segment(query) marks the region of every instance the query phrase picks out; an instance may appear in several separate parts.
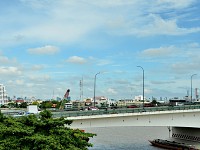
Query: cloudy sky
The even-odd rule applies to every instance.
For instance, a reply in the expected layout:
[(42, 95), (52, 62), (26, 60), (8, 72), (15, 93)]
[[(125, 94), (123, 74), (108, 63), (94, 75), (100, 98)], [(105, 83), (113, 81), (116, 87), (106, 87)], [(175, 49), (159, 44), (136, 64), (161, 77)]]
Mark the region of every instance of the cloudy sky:
[(124, 98), (132, 98), (137, 95), (142, 95), (142, 68), (136, 66), (143, 66), (145, 77), (145, 97), (150, 98), (153, 96), (158, 98), (163, 97), (184, 97), (191, 88), (191, 75), (198, 74), (192, 77), (193, 84), (193, 88), (200, 88), (200, 10), (200, 0), (56, 0), (0, 0), (0, 7), (0, 83), (5, 85), (9, 96), (25, 97), (33, 97), (47, 99), (58, 96), (62, 98), (68, 88), (71, 90), (70, 95), (72, 99), (80, 99), (80, 80), (83, 80), (83, 98), (93, 97), (94, 89), (94, 80), (96, 73), (101, 72), (96, 77), (96, 96), (105, 96), (109, 98), (119, 99)]

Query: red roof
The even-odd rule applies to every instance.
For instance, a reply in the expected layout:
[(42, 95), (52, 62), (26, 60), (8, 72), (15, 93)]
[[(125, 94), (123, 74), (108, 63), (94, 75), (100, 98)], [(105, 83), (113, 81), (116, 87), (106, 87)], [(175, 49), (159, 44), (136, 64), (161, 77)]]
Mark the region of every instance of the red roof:
[(23, 103), (25, 101), (23, 100), (16, 100), (17, 103)]

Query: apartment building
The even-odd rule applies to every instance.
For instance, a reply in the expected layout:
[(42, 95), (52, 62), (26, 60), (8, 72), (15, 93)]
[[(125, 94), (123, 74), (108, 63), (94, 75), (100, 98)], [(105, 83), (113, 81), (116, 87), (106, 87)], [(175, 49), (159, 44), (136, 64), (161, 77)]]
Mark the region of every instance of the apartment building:
[(8, 96), (6, 92), (5, 86), (2, 84), (0, 84), (0, 106), (3, 105), (7, 104), (8, 102)]

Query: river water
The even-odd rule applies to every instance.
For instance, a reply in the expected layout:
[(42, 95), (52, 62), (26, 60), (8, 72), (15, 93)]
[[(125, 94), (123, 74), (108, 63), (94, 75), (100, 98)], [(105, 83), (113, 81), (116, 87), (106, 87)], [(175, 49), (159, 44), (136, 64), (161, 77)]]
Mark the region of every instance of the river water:
[(164, 139), (169, 139), (169, 131), (167, 127), (105, 127), (101, 128), (89, 128), (85, 129), (86, 132), (95, 133), (98, 135), (90, 139), (90, 143), (92, 143), (94, 147), (90, 147), (89, 150), (162, 150), (159, 148), (155, 147), (151, 146), (151, 145), (148, 140), (152, 140), (157, 138)]

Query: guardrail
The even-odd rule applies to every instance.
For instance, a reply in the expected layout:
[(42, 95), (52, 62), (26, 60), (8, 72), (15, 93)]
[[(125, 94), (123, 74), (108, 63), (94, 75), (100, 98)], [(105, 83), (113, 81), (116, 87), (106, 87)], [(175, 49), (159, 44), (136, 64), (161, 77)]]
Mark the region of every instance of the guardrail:
[(199, 109), (200, 109), (200, 105), (186, 105), (182, 106), (171, 106), (153, 107), (144, 107), (144, 109), (142, 108), (127, 108), (109, 109), (92, 110), (84, 111), (66, 111), (52, 112), (53, 116), (53, 117), (57, 118), (58, 117), (69, 117), (86, 116), (98, 115), (109, 114), (113, 114), (130, 113), (137, 113), (148, 112), (163, 111), (167, 111), (182, 110)]

